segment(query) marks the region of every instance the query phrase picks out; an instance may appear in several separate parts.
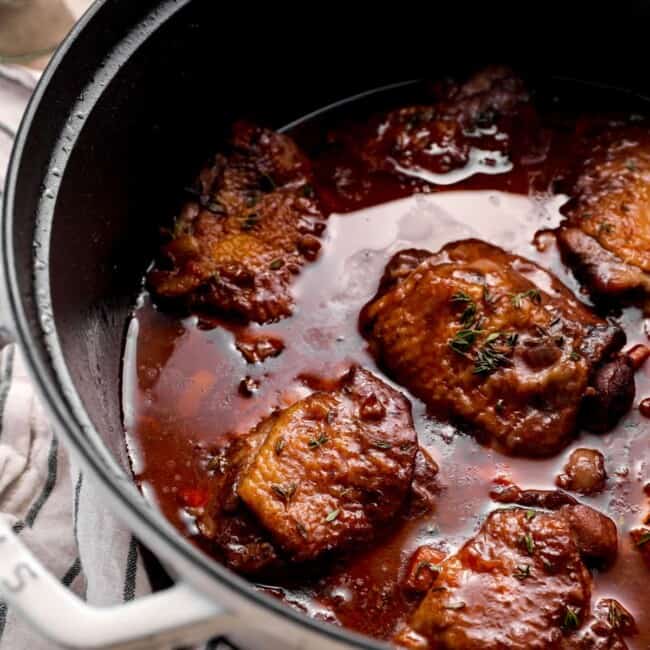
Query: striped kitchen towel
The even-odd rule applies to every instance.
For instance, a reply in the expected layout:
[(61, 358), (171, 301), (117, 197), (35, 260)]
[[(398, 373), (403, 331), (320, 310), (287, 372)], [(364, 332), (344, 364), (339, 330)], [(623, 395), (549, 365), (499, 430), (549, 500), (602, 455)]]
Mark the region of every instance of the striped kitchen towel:
[[(112, 605), (149, 593), (151, 586), (142, 558), (145, 552), (126, 528), (108, 510), (90, 482), (85, 481), (83, 473), (72, 464), (64, 448), (58, 443), (34, 393), (19, 349), (9, 345), (0, 355), (0, 509), (26, 544), (53, 574), (88, 603), (98, 606)], [(12, 142), (23, 111), (38, 77), (36, 73), (20, 67), (0, 66), (0, 192), (4, 186), (4, 177)], [(0, 647), (15, 650), (33, 650), (50, 649), (54, 646), (34, 632), (15, 611), (0, 602)], [(208, 649), (232, 647), (224, 641), (214, 640), (206, 645)]]

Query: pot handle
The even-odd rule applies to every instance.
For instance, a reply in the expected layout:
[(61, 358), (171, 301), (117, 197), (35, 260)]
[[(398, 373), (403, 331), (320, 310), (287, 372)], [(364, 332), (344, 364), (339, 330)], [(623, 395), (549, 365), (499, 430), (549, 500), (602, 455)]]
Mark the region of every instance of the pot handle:
[(108, 648), (132, 650), (173, 647), (205, 640), (210, 637), (233, 632), (238, 619), (182, 582), (167, 590), (112, 607), (96, 608), (85, 603), (65, 587), (39, 562), (14, 533), (6, 518), (0, 515), (0, 593), (5, 602), (14, 607), (43, 635), (65, 648), (79, 649)]

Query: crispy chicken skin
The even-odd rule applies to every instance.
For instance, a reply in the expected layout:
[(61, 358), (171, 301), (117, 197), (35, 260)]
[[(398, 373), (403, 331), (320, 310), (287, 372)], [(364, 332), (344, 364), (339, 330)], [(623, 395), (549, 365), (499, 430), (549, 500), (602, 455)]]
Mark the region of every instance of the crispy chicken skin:
[(611, 375), (610, 364), (620, 364), (619, 358), (609, 359), (625, 342), (622, 330), (590, 312), (562, 283), (534, 263), (478, 240), (465, 240), (449, 244), (436, 254), (410, 250), (399, 253), (387, 265), (377, 296), (363, 308), (359, 323), (369, 342), (370, 351), (391, 376), (425, 402), (433, 416), (457, 423), (480, 441), (508, 454), (548, 456), (562, 449), (575, 433), (582, 403), (588, 399), (595, 409), (602, 399), (608, 406), (600, 422), (584, 417), (582, 424), (599, 430), (612, 426), (630, 406), (634, 391), (632, 369), (624, 378), (616, 372), (614, 388), (598, 378)]
[[(575, 524), (591, 514), (576, 510), (585, 506), (568, 506), (556, 513), (515, 508), (495, 511), (490, 514), (475, 537), (466, 542), (460, 550), (439, 563), (432, 586), (411, 618), (410, 628), (423, 639), (422, 648), (431, 647), (448, 650), (458, 648), (468, 650), (602, 648), (626, 648), (618, 633), (623, 629), (605, 625), (596, 626), (596, 618), (590, 616), (592, 578), (583, 560), (584, 552), (591, 553), (601, 540), (590, 538), (585, 532), (589, 524), (576, 533)], [(612, 548), (599, 548), (608, 556), (616, 552), (615, 535)], [(589, 645), (588, 639), (599, 639), (598, 644)], [(605, 517), (592, 511), (597, 517)]]
[(201, 534), (213, 543), (227, 565), (241, 574), (257, 574), (270, 571), (281, 567), (283, 563), (267, 533), (241, 503), (237, 491), (242, 473), (250, 464), (271, 429), (274, 420), (272, 416), (261, 423), (248, 434), (237, 437), (212, 460), (215, 484), (211, 501), (196, 517), (197, 526)]
[(565, 259), (575, 270), (595, 299), (607, 302), (638, 299), (650, 309), (650, 134), (647, 129), (631, 126), (612, 128), (596, 137), (590, 136), (588, 146), (575, 178), (569, 182), (567, 191), (571, 199), (563, 210), (567, 217), (557, 232), (558, 242)]
[(424, 452), (419, 450), (409, 402), (404, 396), (364, 369), (354, 367), (343, 379), (339, 388), (329, 392), (317, 392), (266, 418), (247, 435), (237, 437), (214, 461), (216, 488), (212, 502), (198, 521), (199, 530), (219, 548), (229, 566), (243, 573), (258, 573), (279, 567), (281, 562), (314, 560), (325, 552), (345, 548), (354, 542), (369, 541), (377, 531), (401, 510), (420, 512), (427, 507), (438, 465)]
[(462, 84), (449, 83), (439, 88), (436, 104), (405, 107), (389, 112), (381, 118), (374, 134), (367, 142), (362, 152), (363, 157), (372, 169), (382, 169), (386, 171), (405, 171), (416, 168), (423, 169), (436, 173), (446, 173), (456, 168), (465, 166), (469, 161), (472, 148), (493, 152), (493, 157), (508, 155), (510, 147), (509, 135), (500, 129), (504, 117), (510, 115), (529, 100), (523, 83), (510, 69), (500, 66), (491, 66), (478, 73)]
[(200, 180), (200, 199), (186, 204), (176, 222), (172, 239), (162, 248), (158, 263), (148, 276), (148, 286), (159, 299), (179, 301), (192, 308), (206, 308), (260, 323), (276, 320), (291, 314), (293, 302), (290, 290), (292, 278), (306, 262), (315, 259), (320, 248), (319, 238), (325, 227), (324, 217), (313, 189), (310, 163), (289, 137), (242, 122), (234, 124), (231, 151), (228, 155), (217, 155), (212, 166), (201, 173)]
[(312, 560), (324, 552), (344, 546), (352, 541), (372, 538), (378, 526), (395, 516), (410, 489), (418, 445), (408, 402), (405, 397), (363, 369), (354, 368), (342, 389), (330, 393), (316, 392), (278, 414), (256, 456), (243, 473), (238, 486), (238, 494), (282, 549), (294, 560)]

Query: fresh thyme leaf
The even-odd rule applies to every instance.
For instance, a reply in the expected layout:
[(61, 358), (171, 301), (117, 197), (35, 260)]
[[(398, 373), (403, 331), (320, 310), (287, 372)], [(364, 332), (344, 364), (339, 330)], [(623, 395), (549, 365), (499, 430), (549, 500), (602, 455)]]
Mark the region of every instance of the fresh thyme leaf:
[(427, 561), (422, 561), (417, 564), (416, 570), (416, 578), (422, 570), (427, 569), (436, 574), (438, 574), (442, 571), (440, 566)]
[(466, 292), (459, 291), (452, 295), (451, 300), (453, 302), (466, 303), (473, 302), (472, 298)]
[(390, 449), (393, 445), (389, 442), (384, 440), (376, 439), (377, 440), (373, 440), (372, 445), (380, 449)]
[(482, 333), (482, 330), (478, 328), (480, 326), (475, 323), (474, 325), (468, 328), (464, 328), (457, 331), (453, 338), (454, 339), (449, 339), (448, 344), (450, 348), (461, 355), (465, 355), (474, 343), (478, 335)]
[(531, 565), (517, 565), (516, 570), (513, 575), (516, 579), (522, 581), (531, 576)]
[(641, 547), (649, 543), (650, 543), (650, 532), (646, 532), (636, 541), (636, 545), (637, 547)]
[(530, 289), (526, 291), (514, 294), (511, 294), (511, 299), (513, 306), (517, 309), (521, 309), (523, 300), (528, 299), (535, 304), (541, 304), (541, 292), (537, 289)]
[(484, 285), (483, 292), (483, 299), (486, 304), (491, 306), (494, 302), (496, 298), (490, 291), (488, 287)]
[[(476, 352), (474, 374), (483, 374), (488, 375), (492, 373), (502, 366), (508, 365), (510, 361), (506, 355), (494, 349), (493, 344), (495, 340), (494, 333), (486, 337), (486, 343)], [(496, 333), (498, 338), (500, 334)]]
[(512, 332), (506, 335), (506, 341), (507, 345), (513, 348), (517, 345), (519, 334), (515, 332)]
[(535, 547), (535, 542), (530, 533), (527, 533), (521, 537), (521, 544), (525, 547), (528, 554), (531, 555), (534, 553)]
[(465, 309), (461, 315), (460, 320), (462, 324), (468, 326), (474, 321), (476, 314), (477, 310), (475, 302), (470, 302)]
[(580, 624), (579, 615), (579, 609), (566, 605), (562, 626), (564, 630), (574, 630), (578, 628)]
[(285, 440), (283, 436), (279, 437), (274, 446), (275, 454), (279, 456), (282, 452), (285, 446)]
[(527, 510), (525, 516), (528, 521), (532, 521), (536, 516), (536, 512), (532, 510)]
[(272, 260), (269, 266), (270, 270), (277, 270), (281, 268), (284, 264), (284, 261), (280, 258), (279, 258)]
[(590, 212), (584, 212), (579, 216), (583, 219), (588, 219), (592, 217), (594, 215)]
[(334, 510), (330, 511), (325, 520), (328, 523), (330, 523), (337, 519), (340, 513), (340, 509), (336, 509)]
[(285, 486), (275, 484), (271, 486), (273, 491), (287, 504), (295, 492), (297, 487), (295, 483), (291, 483)]
[(477, 311), (477, 307), (475, 302), (467, 293), (460, 291), (452, 295), (451, 302), (465, 304), (466, 306), (460, 318), (461, 323), (466, 326), (468, 326), (474, 321)]
[(314, 449), (318, 448), (327, 443), (329, 439), (325, 434), (321, 434), (318, 438), (313, 438), (309, 440), (308, 444), (309, 448)]
[(302, 186), (301, 190), (304, 197), (309, 198), (310, 198), (314, 197), (315, 193), (314, 189), (312, 185), (308, 183), (307, 183)]
[(221, 204), (219, 202), (215, 201), (210, 201), (206, 206), (209, 211), (213, 213), (218, 215), (222, 215), (225, 214), (225, 210)]
[(625, 163), (626, 168), (630, 171), (634, 172), (638, 169), (636, 164), (634, 160), (632, 159), (628, 159)]
[(573, 350), (570, 354), (569, 356), (572, 361), (579, 361), (581, 357), (581, 356), (577, 351)]
[(495, 341), (501, 337), (502, 336), (501, 332), (496, 331), (498, 332), (493, 332), (489, 334), (486, 338), (484, 342), (485, 344), (489, 344)]
[(612, 233), (614, 229), (614, 227), (611, 223), (607, 222), (601, 222), (599, 226), (598, 231), (599, 233), (604, 232), (608, 234)]

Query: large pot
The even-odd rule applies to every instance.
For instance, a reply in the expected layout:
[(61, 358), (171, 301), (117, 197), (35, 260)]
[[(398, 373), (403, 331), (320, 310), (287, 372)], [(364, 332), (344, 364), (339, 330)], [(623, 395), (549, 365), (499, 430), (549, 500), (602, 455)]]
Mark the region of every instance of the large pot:
[[(377, 7), (377, 14), (360, 20), (329, 5), (327, 15), (315, 14), (312, 6), (294, 10), (208, 0), (103, 0), (96, 3), (57, 52), (36, 91), (19, 133), (9, 174), (2, 223), (2, 313), (11, 315), (1, 332), (20, 345), (57, 432), (89, 477), (102, 487), (106, 499), (138, 537), (160, 557), (179, 582), (175, 588), (114, 609), (96, 610), (76, 599), (40, 566), (3, 523), (0, 539), (0, 588), (5, 598), (55, 641), (67, 647), (153, 647), (165, 643), (181, 644), (222, 633), (265, 648), (384, 647), (378, 643), (303, 615), (254, 590), (247, 582), (201, 553), (178, 534), (140, 495), (125, 464), (120, 402), (120, 358), (126, 322), (156, 242), (156, 224), (171, 217), (180, 188), (216, 145), (228, 124), (243, 113), (276, 128), (328, 103), (377, 86), (415, 76), (414, 64), (426, 63), (427, 77), (447, 72), (465, 24), (419, 8), (400, 8), (405, 24), (396, 25), (396, 16)], [(584, 56), (582, 65), (535, 65), (546, 74), (557, 72), (642, 89), (634, 65), (595, 69)], [(496, 31), (486, 31), (480, 43), (497, 43), (511, 31), (507, 21)]]

